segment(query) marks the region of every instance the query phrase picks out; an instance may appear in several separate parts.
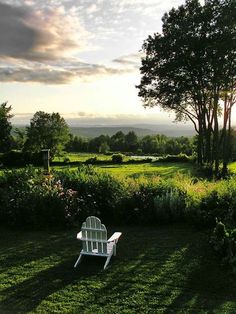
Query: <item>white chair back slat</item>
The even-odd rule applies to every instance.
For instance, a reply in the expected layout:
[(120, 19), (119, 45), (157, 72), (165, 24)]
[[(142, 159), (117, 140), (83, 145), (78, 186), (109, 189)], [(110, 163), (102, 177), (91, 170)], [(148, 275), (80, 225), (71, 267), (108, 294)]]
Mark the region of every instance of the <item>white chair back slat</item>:
[(82, 229), (82, 234), (83, 250), (86, 252), (93, 252), (93, 250), (97, 250), (97, 253), (103, 254), (107, 254), (107, 232), (106, 228), (97, 217), (91, 216), (86, 219), (86, 223), (85, 221), (82, 225), (81, 231)]
[[(103, 229), (101, 232), (101, 240), (105, 240), (106, 241), (107, 239), (107, 231), (104, 225), (102, 225), (102, 229)], [(107, 243), (105, 242), (102, 242), (102, 252), (103, 254), (107, 254)]]
[[(85, 239), (87, 238), (87, 233), (85, 229), (85, 225), (87, 224), (83, 223), (81, 231), (82, 231), (82, 238)], [(82, 246), (84, 251), (88, 251), (87, 241), (82, 241)]]

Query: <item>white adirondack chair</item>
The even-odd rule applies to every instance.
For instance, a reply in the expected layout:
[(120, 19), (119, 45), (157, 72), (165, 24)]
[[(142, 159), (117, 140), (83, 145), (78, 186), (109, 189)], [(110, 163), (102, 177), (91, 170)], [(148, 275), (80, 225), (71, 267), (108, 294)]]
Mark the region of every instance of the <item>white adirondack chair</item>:
[(77, 239), (82, 241), (82, 249), (79, 256), (74, 266), (75, 268), (79, 263), (83, 255), (101, 256), (107, 258), (104, 266), (104, 270), (107, 267), (113, 254), (116, 255), (116, 245), (122, 233), (120, 232), (115, 232), (107, 241), (107, 232), (106, 228), (97, 217), (93, 216), (89, 216), (86, 220), (82, 225), (81, 231), (77, 235)]

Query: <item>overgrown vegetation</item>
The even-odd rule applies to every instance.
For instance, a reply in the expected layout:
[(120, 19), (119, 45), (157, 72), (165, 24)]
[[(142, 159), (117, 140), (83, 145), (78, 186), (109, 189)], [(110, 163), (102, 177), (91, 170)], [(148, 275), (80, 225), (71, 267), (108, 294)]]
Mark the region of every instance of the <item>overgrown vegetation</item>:
[(131, 178), (116, 177), (95, 169), (91, 166), (80, 166), (76, 171), (67, 170), (55, 172), (48, 176), (43, 175), (42, 171), (30, 167), (20, 170), (5, 171), (0, 178), (0, 221), (6, 225), (19, 228), (37, 229), (54, 228), (66, 228), (82, 222), (88, 215), (95, 215), (101, 218), (107, 224), (138, 225), (159, 225), (163, 223), (183, 222), (194, 225), (199, 228), (218, 229), (217, 221), (225, 225), (227, 230), (232, 230), (220, 235), (214, 230), (214, 247), (224, 255), (224, 259), (234, 266), (235, 250), (236, 204), (236, 187), (235, 178), (214, 182), (196, 179), (185, 175), (178, 174), (171, 178), (164, 178), (155, 176), (147, 177), (142, 176)]

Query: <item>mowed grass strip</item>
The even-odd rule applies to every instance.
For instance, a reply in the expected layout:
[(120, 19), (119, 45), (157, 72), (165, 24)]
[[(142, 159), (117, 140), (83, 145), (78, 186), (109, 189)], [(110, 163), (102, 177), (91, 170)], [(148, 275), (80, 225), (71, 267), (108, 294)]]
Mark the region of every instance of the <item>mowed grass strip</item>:
[[(189, 175), (193, 175), (196, 171), (191, 163), (169, 163), (154, 162), (150, 163), (130, 164), (121, 164), (99, 165), (93, 165), (96, 169), (116, 176), (123, 177), (130, 177), (137, 178), (140, 176), (160, 176), (165, 178), (173, 177), (178, 173)], [(56, 166), (51, 168), (58, 171), (65, 169), (68, 169), (72, 171), (78, 169), (78, 166)]]
[(84, 257), (78, 268), (74, 270), (73, 265), (79, 254), (81, 245), (75, 238), (78, 229), (64, 232), (20, 232), (4, 230), (0, 231), (0, 313), (236, 313), (236, 281), (234, 276), (228, 271), (220, 266), (218, 261), (213, 257), (206, 240), (208, 235), (204, 233), (183, 225), (172, 225), (156, 227), (136, 227), (108, 228), (110, 234), (115, 230), (124, 232), (118, 244), (117, 256), (113, 258), (107, 270), (103, 272), (104, 258)]
[(187, 174), (191, 175), (194, 171), (193, 165), (189, 163), (171, 163), (151, 162), (153, 163), (131, 164), (115, 165), (103, 166), (99, 167), (101, 170), (117, 176), (132, 177), (136, 178), (142, 175), (147, 176), (160, 176), (165, 178), (174, 176), (178, 173)]

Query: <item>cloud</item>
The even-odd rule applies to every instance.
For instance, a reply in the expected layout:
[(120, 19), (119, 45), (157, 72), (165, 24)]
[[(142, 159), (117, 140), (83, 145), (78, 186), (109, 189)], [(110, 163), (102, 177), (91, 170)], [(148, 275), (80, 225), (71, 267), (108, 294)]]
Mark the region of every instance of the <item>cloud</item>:
[(0, 82), (35, 82), (47, 84), (66, 84), (70, 82), (75, 79), (79, 79), (82, 81), (87, 81), (92, 78), (99, 77), (107, 75), (116, 75), (128, 73), (133, 70), (129, 69), (123, 69), (108, 67), (103, 65), (83, 63), (74, 61), (70, 63), (65, 61), (61, 61), (63, 66), (43, 66), (39, 64), (28, 67), (26, 65), (12, 66), (0, 66)]
[[(98, 112), (92, 112), (94, 113), (82, 111), (81, 112), (59, 113), (66, 119), (67, 123), (71, 126), (94, 126), (98, 125), (102, 126), (129, 125), (136, 124), (151, 123), (156, 124), (156, 121), (161, 121), (164, 123), (170, 121), (164, 117), (160, 117), (160, 114), (147, 113), (145, 114), (102, 114)], [(30, 119), (32, 119), (34, 113), (14, 113), (14, 117), (12, 119), (12, 124), (29, 124)]]
[(113, 62), (120, 64), (124, 66), (133, 66), (135, 68), (139, 68), (141, 64), (141, 58), (143, 54), (141, 52), (139, 53), (135, 53), (122, 56), (119, 57), (115, 59), (113, 59)]
[(63, 6), (43, 8), (37, 8), (34, 10), (28, 5), (15, 6), (8, 4), (0, 3), (0, 58), (11, 58), (31, 60), (41, 61), (52, 60), (62, 56), (73, 50), (79, 50), (83, 48), (84, 44), (84, 38), (86, 37), (87, 33), (80, 24), (77, 16), (73, 12), (68, 16)]
[[(147, 17), (147, 10), (160, 7), (164, 2), (159, 0), (108, 0), (67, 0), (63, 1), (55, 0), (46, 1), (42, 0), (0, 0), (0, 82), (36, 82), (48, 84), (64, 84), (78, 78), (83, 81), (96, 79), (100, 76), (124, 74), (136, 71), (140, 66), (140, 54), (126, 54), (130, 51), (137, 51), (141, 48), (142, 40), (156, 28), (156, 12), (153, 11), (153, 17)], [(183, 0), (172, 0), (176, 3)], [(118, 54), (122, 57), (115, 58)], [(167, 0), (169, 6), (171, 1)], [(78, 57), (83, 56), (83, 60)]]
[(90, 14), (97, 12), (99, 10), (97, 5), (96, 4), (91, 4), (87, 9), (86, 11), (89, 15)]

